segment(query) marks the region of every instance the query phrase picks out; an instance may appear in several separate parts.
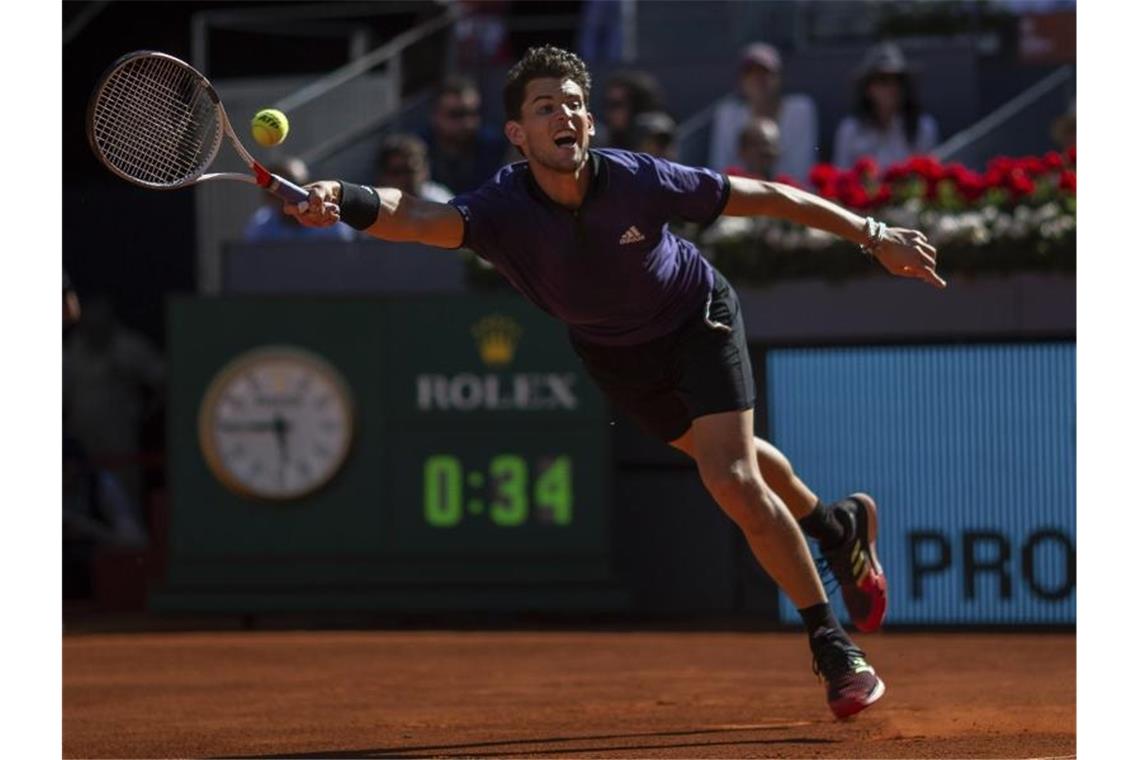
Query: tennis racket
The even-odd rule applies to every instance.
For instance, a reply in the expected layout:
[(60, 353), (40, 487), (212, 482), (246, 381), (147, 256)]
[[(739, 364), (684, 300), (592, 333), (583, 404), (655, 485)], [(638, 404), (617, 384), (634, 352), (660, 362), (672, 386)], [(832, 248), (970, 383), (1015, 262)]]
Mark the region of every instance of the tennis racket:
[[(172, 56), (154, 51), (136, 51), (120, 58), (100, 77), (88, 107), (87, 132), (91, 147), (100, 161), (113, 173), (130, 182), (151, 189), (177, 189), (210, 180), (222, 179), (235, 180), (258, 185), (281, 199), (300, 205), (309, 198), (306, 190), (270, 172), (250, 155), (234, 133), (217, 91), (203, 75), (188, 64)], [(223, 172), (205, 173), (220, 149), (224, 134), (250, 169), (250, 173)]]

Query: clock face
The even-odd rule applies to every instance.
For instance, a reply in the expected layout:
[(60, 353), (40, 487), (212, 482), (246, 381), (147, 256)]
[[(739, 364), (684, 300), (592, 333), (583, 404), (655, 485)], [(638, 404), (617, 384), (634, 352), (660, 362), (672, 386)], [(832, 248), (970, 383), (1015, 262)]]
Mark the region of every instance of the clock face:
[(214, 475), (230, 489), (242, 495), (275, 500), (295, 499), (307, 495), (327, 483), (344, 463), (352, 440), (354, 411), (347, 385), (331, 365), (312, 353), (291, 347), (270, 347), (243, 354), (222, 370), (210, 385), (199, 411), (199, 433), (201, 448)]

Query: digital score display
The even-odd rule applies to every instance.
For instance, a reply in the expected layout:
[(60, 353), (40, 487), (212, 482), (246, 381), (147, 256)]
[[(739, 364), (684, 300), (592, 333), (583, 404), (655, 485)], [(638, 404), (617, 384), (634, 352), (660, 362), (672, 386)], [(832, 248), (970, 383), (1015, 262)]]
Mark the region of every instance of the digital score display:
[(451, 528), (459, 525), (466, 513), (476, 518), (485, 515), (496, 525), (508, 528), (520, 526), (530, 520), (541, 524), (564, 526), (571, 524), (573, 517), (573, 461), (569, 455), (549, 456), (532, 462), (517, 454), (500, 454), (491, 458), (484, 469), (467, 470), (459, 457), (441, 454), (428, 457), (423, 464), (423, 516), (428, 525), (438, 528)]
[(605, 549), (607, 516), (605, 491), (610, 481), (598, 452), (598, 432), (585, 427), (552, 435), (514, 430), (495, 432), (457, 432), (442, 436), (436, 433), (409, 432), (401, 436), (400, 451), (393, 456), (394, 476), (395, 530), (400, 537), (401, 549), (416, 554), (511, 555), (588, 554)]

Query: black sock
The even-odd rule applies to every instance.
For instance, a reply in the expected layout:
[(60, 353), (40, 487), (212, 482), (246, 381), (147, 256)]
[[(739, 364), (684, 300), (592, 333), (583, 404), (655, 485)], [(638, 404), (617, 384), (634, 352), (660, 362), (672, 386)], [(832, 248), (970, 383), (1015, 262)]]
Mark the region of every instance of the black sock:
[(807, 536), (819, 542), (821, 548), (826, 550), (842, 544), (848, 536), (849, 528), (845, 519), (839, 515), (841, 510), (837, 509), (837, 505), (824, 505), (821, 500), (809, 514), (797, 521), (801, 529)]
[(843, 629), (828, 602), (824, 602), (798, 610), (810, 638), (815, 632), (822, 628), (829, 628), (841, 633)]

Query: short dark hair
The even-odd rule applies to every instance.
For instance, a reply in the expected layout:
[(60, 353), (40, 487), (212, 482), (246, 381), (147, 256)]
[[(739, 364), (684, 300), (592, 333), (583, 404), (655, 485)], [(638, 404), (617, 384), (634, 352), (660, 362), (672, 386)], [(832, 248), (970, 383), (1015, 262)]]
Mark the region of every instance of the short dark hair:
[(442, 82), (438, 88), (434, 102), (438, 104), (445, 95), (462, 95), (468, 92), (473, 91), (479, 95), (479, 90), (475, 80), (467, 76), (460, 74), (449, 74)]
[(591, 79), (585, 63), (576, 54), (551, 45), (545, 45), (540, 47), (528, 49), (522, 59), (511, 68), (507, 74), (503, 94), (505, 114), (508, 120), (519, 120), (526, 86), (531, 80), (543, 78), (571, 79), (581, 87), (584, 100), (588, 102), (590, 91)]
[(631, 113), (635, 115), (639, 113), (662, 110), (663, 102), (662, 90), (658, 82), (650, 73), (639, 70), (620, 70), (611, 74), (606, 81), (606, 90), (617, 87), (625, 90), (630, 100), (629, 104)]
[(423, 140), (416, 135), (403, 133), (396, 133), (385, 137), (381, 143), (376, 162), (376, 170), (381, 173), (386, 169), (388, 161), (395, 156), (402, 156), (413, 161), (418, 159), (421, 163), (426, 164), (427, 156), (427, 148)]

